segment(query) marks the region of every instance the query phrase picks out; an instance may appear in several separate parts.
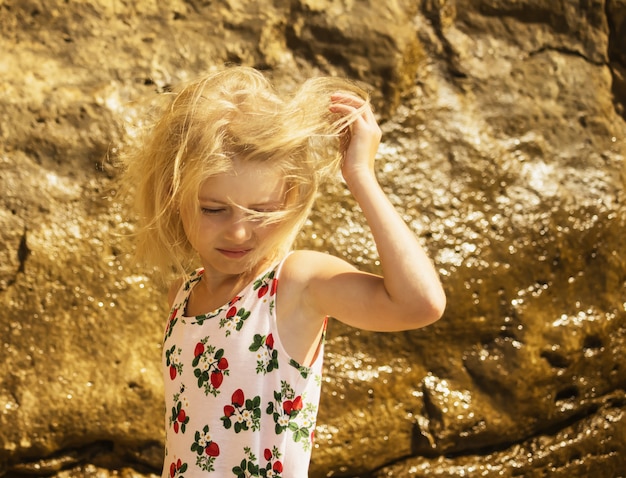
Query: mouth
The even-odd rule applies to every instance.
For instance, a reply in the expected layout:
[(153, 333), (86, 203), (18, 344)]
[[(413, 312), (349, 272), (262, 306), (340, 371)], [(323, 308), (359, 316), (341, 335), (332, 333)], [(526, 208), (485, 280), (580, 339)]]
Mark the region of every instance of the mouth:
[(233, 259), (238, 259), (243, 257), (250, 253), (252, 249), (217, 249), (218, 252), (227, 257)]

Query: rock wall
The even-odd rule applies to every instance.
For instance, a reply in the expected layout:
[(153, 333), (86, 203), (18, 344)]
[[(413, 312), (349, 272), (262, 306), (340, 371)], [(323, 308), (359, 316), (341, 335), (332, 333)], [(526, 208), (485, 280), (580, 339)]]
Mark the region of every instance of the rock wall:
[[(626, 2), (622, 0), (561, 1), (437, 0), (380, 2), (372, 0), (154, 1), (98, 0), (90, 3), (55, 0), (0, 0), (0, 192), (0, 363), (0, 476), (99, 476), (149, 477), (160, 473), (163, 447), (160, 354), (161, 334), (166, 314), (164, 292), (149, 274), (132, 265), (132, 222), (115, 188), (116, 171), (111, 160), (132, 136), (150, 98), (177, 83), (227, 61), (261, 67), (285, 90), (317, 73), (349, 76), (370, 85), (384, 131), (379, 174), (386, 189), (438, 263), (450, 301), (444, 319), (428, 329), (402, 334), (370, 334), (332, 323), (327, 347), (325, 388), (311, 469), (311, 477), (464, 476), (622, 476), (626, 463), (626, 373), (622, 359), (625, 350), (626, 264), (623, 258), (626, 71)], [(377, 270), (373, 244), (351, 199), (340, 185), (325, 190), (299, 244), (339, 254), (369, 270)]]

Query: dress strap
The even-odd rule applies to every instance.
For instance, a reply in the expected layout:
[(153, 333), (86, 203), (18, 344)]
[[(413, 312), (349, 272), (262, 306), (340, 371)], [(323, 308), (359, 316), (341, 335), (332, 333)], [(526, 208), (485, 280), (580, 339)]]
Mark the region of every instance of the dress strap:
[(182, 283), (178, 290), (173, 303), (173, 308), (178, 308), (182, 305), (186, 306), (190, 294), (193, 287), (200, 279), (204, 272), (204, 268), (198, 268), (190, 274), (190, 276), (185, 280)]

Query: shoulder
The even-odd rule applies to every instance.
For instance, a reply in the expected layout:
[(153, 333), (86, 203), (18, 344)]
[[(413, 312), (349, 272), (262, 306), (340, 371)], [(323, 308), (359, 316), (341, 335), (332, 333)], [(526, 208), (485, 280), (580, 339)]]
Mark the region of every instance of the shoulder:
[(356, 268), (344, 260), (327, 253), (307, 250), (298, 250), (291, 253), (285, 261), (280, 272), (279, 287), (283, 294), (281, 298), (283, 305), (290, 304), (283, 309), (299, 310), (305, 315), (313, 317), (319, 317), (326, 314), (325, 298), (327, 298), (334, 287), (338, 286), (337, 278), (356, 272)]
[(296, 250), (289, 255), (284, 262), (281, 274), (287, 280), (292, 281), (305, 287), (312, 281), (330, 277), (339, 273), (355, 271), (357, 269), (344, 260), (330, 254), (316, 251), (306, 250)]

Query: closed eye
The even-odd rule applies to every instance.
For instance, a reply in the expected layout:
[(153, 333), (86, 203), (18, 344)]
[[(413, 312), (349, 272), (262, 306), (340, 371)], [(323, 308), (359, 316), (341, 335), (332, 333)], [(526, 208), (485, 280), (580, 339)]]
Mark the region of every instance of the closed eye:
[(273, 203), (255, 205), (250, 208), (253, 211), (259, 213), (272, 213), (280, 211), (282, 209), (283, 205), (279, 203), (275, 203), (271, 202)]
[(226, 209), (224, 208), (212, 208), (202, 207), (201, 210), (202, 214), (207, 215), (215, 215), (220, 214), (226, 211)]
[(277, 212), (278, 210), (278, 208), (269, 207), (267, 208), (256, 208), (250, 209), (253, 211), (257, 213), (268, 213)]

